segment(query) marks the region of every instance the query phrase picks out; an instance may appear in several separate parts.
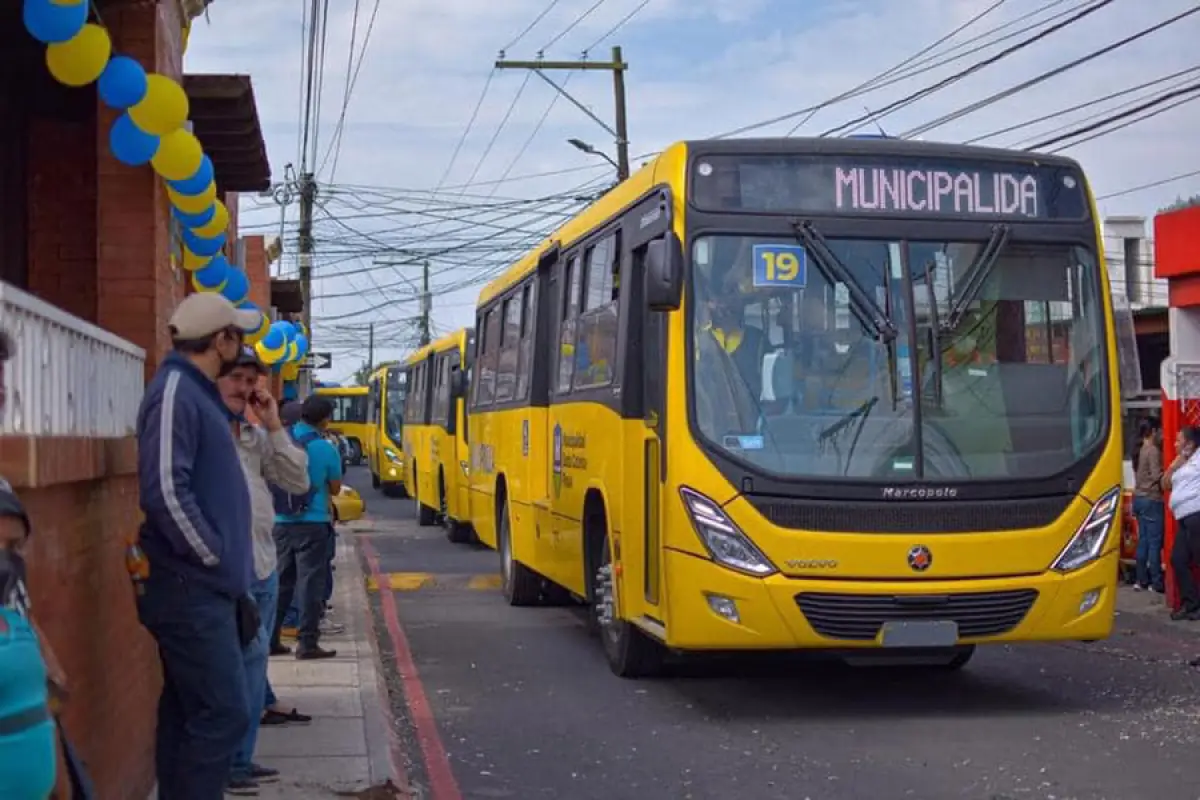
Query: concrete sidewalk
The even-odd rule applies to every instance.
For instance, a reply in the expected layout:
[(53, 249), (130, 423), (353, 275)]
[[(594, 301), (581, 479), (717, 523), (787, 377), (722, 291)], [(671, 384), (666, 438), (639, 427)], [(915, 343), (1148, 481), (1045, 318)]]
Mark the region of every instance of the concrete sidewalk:
[(336, 564), (333, 620), (346, 626), (346, 633), (322, 638), (322, 646), (338, 650), (335, 658), (314, 662), (301, 662), (288, 655), (271, 658), (270, 679), (281, 704), (314, 717), (312, 724), (262, 727), (254, 760), (281, 771), (281, 781), (264, 785), (258, 797), (298, 800), (356, 795), (380, 799), (407, 795), (377, 788), (393, 779), (391, 757), (392, 736), (388, 728), (385, 702), (380, 692), (363, 575), (353, 545), (354, 524), (339, 527), (339, 546)]
[(1119, 614), (1127, 614), (1151, 618), (1175, 632), (1187, 635), (1200, 635), (1200, 622), (1192, 621), (1171, 621), (1170, 610), (1166, 607), (1164, 595), (1149, 591), (1136, 591), (1130, 586), (1121, 585), (1118, 590), (1116, 607)]

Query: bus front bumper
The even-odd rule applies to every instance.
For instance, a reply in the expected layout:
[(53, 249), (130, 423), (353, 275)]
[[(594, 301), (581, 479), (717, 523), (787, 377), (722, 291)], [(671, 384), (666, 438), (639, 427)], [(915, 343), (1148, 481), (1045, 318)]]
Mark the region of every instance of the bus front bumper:
[(762, 650), (883, 648), (884, 622), (902, 620), (957, 621), (960, 643), (1073, 640), (1087, 641), (1107, 638), (1113, 628), (1118, 553), (1114, 551), (1085, 567), (1065, 575), (1053, 572), (1021, 577), (880, 582), (798, 578), (776, 575), (764, 579), (743, 575), (691, 554), (668, 549), (665, 554), (667, 622), (667, 646), (682, 650)]

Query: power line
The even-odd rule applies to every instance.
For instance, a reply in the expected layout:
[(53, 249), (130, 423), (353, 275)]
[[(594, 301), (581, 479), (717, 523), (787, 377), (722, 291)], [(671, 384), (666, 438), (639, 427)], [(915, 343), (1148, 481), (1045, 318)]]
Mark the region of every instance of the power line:
[(1047, 114), (1017, 123), (965, 140), (963, 144), (973, 144), (991, 139), (1004, 134), (1024, 129), (1040, 123), (1114, 99), (1151, 87), (1200, 70), (1200, 66), (1194, 66), (1174, 73), (1123, 89), (1080, 103), (1053, 111)]
[[(1068, 132), (1037, 143), (1024, 149), (1030, 151), (1040, 151), (1052, 146), (1083, 135), (1091, 133), (1112, 123), (1126, 119), (1141, 112), (1160, 106), (1167, 101), (1173, 99), (1200, 91), (1200, 81), (1185, 87), (1166, 93), (1161, 96), (1119, 113), (1111, 115), (1103, 119)], [(1187, 101), (1197, 99), (1190, 96)], [(1085, 141), (1099, 137), (1088, 137)], [(1112, 133), (1111, 129), (1104, 134)], [(1074, 142), (1072, 146), (1082, 142)]]
[(948, 55), (974, 44), (1012, 26), (1039, 15), (1069, 0), (1054, 0), (1041, 8), (1026, 13), (1015, 19), (987, 30), (976, 36), (965, 40), (939, 54), (932, 54), (909, 65), (909, 69), (888, 79), (856, 91), (848, 92), (833, 98), (761, 121), (745, 125), (711, 137), (719, 139), (732, 137), (793, 119), (827, 107), (843, 100), (874, 92), (893, 85), (904, 82), (916, 76), (931, 73), (944, 66), (976, 54), (983, 48), (993, 46), (1068, 15), (1076, 10), (1085, 6), (1093, 0), (1083, 0), (1066, 10), (975, 47), (971, 51), (952, 56)]
[(1148, 189), (1154, 188), (1192, 177), (1200, 176), (1200, 170), (1192, 170), (1194, 171), (1185, 172), (1147, 183), (1099, 196), (1095, 198), (1096, 202), (1124, 196)]
[(322, 171), (332, 152), (333, 161), (328, 178), (331, 182), (335, 174), (340, 154), (349, 104), (365, 59), (374, 27), (381, 4), (381, 0), (376, 0), (364, 34), (362, 46), (356, 64), (354, 60), (354, 48), (356, 36), (360, 0), (355, 0), (354, 14), (347, 66), (347, 77), (342, 106), (330, 145), (318, 171)]
[(623, 17), (604, 34), (582, 51), (585, 55), (590, 52), (612, 36), (621, 29), (643, 10), (648, 6), (651, 0), (642, 0), (642, 2)]
[(553, 10), (560, 0), (552, 0), (533, 20), (527, 27), (523, 30), (510, 42), (501, 49), (502, 52), (510, 50), (518, 44), (525, 36), (529, 34), (544, 17), (552, 10)]
[(1067, 72), (1098, 58), (1164, 29), (1188, 17), (1200, 12), (1200, 5), (1089, 53), (973, 103), (902, 133), (900, 138), (908, 138), (930, 132), (944, 125)]
[(596, 2), (581, 14), (563, 30), (543, 46), (540, 52), (545, 52), (591, 15), (595, 11), (608, 0), (596, 0)]
[(482, 166), (492, 151), (496, 142), (506, 126), (522, 95), (527, 87), (532, 76), (531, 72), (526, 74), (518, 89), (471, 173), (467, 181), (468, 185), (476, 178)]
[(956, 73), (891, 103), (876, 111), (859, 117), (823, 132), (821, 137), (834, 135), (854, 125), (875, 119), (880, 119), (917, 101), (937, 92), (1042, 40), (1078, 22), (1111, 4), (1114, 0), (1099, 0), (1095, 4), (1048, 28), (970, 66)]
[[(979, 21), (1004, 4), (1005, 0), (997, 0), (993, 4), (916, 53), (897, 64), (879, 73), (849, 90), (831, 99), (826, 103), (833, 104), (852, 96), (888, 77), (941, 45), (975, 23)], [(811, 120), (821, 108), (814, 108), (790, 129), (785, 135), (789, 137)]]

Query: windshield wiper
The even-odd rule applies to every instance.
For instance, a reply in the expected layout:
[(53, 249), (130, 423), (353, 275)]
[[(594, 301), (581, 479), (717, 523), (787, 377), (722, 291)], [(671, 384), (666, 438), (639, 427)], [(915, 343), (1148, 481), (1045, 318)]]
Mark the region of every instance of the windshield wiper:
[(1006, 224), (994, 225), (992, 235), (967, 270), (961, 290), (952, 297), (949, 311), (945, 323), (939, 328), (943, 331), (953, 331), (961, 322), (966, 313), (968, 306), (975, 300), (989, 276), (1001, 252), (1007, 243), (1012, 229)]
[(793, 229), (829, 283), (839, 282), (846, 286), (851, 303), (851, 309), (860, 322), (871, 334), (873, 338), (889, 343), (895, 340), (898, 334), (895, 326), (875, 301), (861, 286), (848, 269), (837, 257), (829, 247), (826, 241), (810, 220), (792, 220)]
[(940, 408), (943, 401), (943, 391), (942, 360), (939, 311), (933, 279), (933, 261), (928, 261), (924, 267), (924, 276), (928, 299), (930, 323), (929, 327), (930, 351), (934, 384), (934, 396), (935, 402)]

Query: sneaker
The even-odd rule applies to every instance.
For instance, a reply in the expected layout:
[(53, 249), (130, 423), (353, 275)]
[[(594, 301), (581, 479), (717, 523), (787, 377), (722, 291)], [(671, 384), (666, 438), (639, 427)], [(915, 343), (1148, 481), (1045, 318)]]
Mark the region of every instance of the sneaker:
[(319, 646), (314, 646), (310, 648), (297, 649), (295, 655), (296, 660), (318, 660), (331, 658), (337, 656), (337, 651), (324, 649)]
[(240, 796), (258, 796), (259, 783), (252, 778), (240, 776), (234, 776), (229, 779), (226, 785), (225, 793), (229, 795)]
[(1141, 584), (1135, 583), (1132, 588), (1136, 592), (1142, 592), (1147, 590), (1148, 586)]
[(346, 628), (345, 624), (337, 623), (327, 617), (321, 620), (319, 626), (320, 633), (327, 635), (337, 635), (345, 632)]

